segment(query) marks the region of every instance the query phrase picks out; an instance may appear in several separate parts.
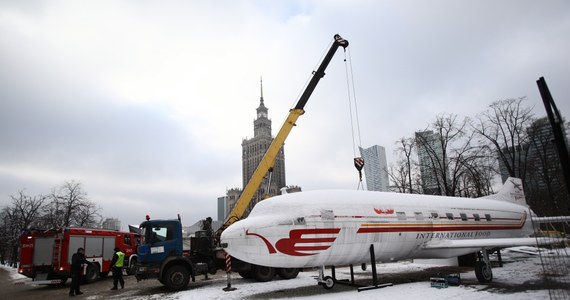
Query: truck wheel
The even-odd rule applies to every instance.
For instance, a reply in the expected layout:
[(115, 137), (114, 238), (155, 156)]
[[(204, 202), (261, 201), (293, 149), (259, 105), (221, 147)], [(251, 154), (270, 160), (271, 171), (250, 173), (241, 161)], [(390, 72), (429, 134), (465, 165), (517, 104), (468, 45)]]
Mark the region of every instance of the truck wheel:
[(279, 268), (281, 269), (277, 269), (277, 274), (282, 278), (287, 280), (290, 279), (296, 278), (299, 272), (299, 269), (297, 268)]
[(175, 265), (166, 270), (165, 274), (163, 278), (163, 282), (168, 289), (176, 291), (182, 290), (186, 288), (189, 282), (189, 271), (184, 267), (179, 265)]
[(273, 279), (275, 275), (275, 268), (270, 267), (258, 266), (254, 266), (253, 270), (253, 274), (255, 279), (260, 282), (267, 282), (273, 280)]
[(136, 258), (132, 258), (130, 262), (129, 266), (126, 270), (127, 275), (132, 275), (136, 274), (136, 270), (138, 261), (137, 260)]
[(98, 279), (100, 274), (99, 267), (98, 265), (93, 263), (94, 264), (89, 264), (87, 267), (85, 275), (85, 279), (86, 283), (91, 283), (97, 280)]

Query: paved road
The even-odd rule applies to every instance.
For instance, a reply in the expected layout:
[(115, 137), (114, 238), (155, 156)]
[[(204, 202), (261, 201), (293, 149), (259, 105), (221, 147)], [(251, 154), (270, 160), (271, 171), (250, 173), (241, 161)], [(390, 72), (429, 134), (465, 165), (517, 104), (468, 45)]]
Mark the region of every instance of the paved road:
[[(81, 285), (81, 289), (84, 294), (72, 298), (68, 296), (70, 284), (70, 279), (66, 284), (55, 286), (43, 286), (29, 285), (31, 279), (13, 279), (7, 270), (0, 268), (0, 300), (45, 300), (68, 299), (87, 299), (91, 300), (98, 299), (131, 299), (143, 296), (153, 296), (146, 299), (159, 299), (170, 294), (157, 280), (149, 280), (137, 282), (134, 276), (124, 276), (125, 282), (125, 288), (113, 291), (109, 289), (112, 287), (112, 276), (90, 284)], [(202, 281), (202, 277), (197, 278), (197, 283)], [(219, 277), (218, 275), (213, 277)]]

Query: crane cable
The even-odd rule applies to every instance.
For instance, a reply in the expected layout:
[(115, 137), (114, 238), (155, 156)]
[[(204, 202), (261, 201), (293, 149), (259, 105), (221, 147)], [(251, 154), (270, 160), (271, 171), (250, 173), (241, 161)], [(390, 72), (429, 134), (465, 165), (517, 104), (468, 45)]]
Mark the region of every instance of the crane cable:
[[(348, 62), (347, 59), (347, 52), (345, 48), (344, 55), (345, 68), (347, 87), (347, 95), (349, 107), (350, 121), (351, 127), (352, 141), (354, 160), (354, 165), (358, 172), (359, 176), (359, 181), (357, 189), (365, 189), (362, 179), (362, 170), (364, 166), (364, 160), (361, 156), (357, 156), (357, 147), (356, 142), (358, 142), (358, 148), (360, 149), (362, 144), (361, 139), (359, 121), (358, 109), (356, 96), (355, 89), (353, 72), (352, 67), (352, 62), (350, 53), (350, 49), (348, 49)], [(354, 115), (353, 112), (353, 105), (354, 107)]]

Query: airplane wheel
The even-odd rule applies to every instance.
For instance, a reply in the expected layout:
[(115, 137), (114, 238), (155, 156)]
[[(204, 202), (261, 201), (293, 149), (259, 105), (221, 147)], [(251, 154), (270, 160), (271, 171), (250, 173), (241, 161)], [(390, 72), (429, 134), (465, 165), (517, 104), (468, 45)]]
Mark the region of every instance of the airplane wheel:
[(247, 271), (242, 271), (238, 272), (241, 277), (245, 279), (249, 279), (253, 278), (253, 271), (249, 270)]
[(492, 281), (493, 277), (491, 266), (482, 261), (477, 261), (475, 265), (475, 273), (477, 278), (480, 283), (488, 283)]
[(290, 279), (296, 278), (299, 272), (299, 269), (297, 268), (281, 268), (277, 270), (277, 274), (282, 278), (287, 280)]
[(275, 268), (262, 266), (255, 266), (254, 270), (253, 271), (254, 278), (259, 282), (267, 282), (272, 280), (275, 276)]
[(326, 289), (332, 289), (334, 287), (335, 283), (332, 277), (328, 276), (327, 276), (325, 277), (324, 277), (322, 282), (318, 283), (320, 284)]

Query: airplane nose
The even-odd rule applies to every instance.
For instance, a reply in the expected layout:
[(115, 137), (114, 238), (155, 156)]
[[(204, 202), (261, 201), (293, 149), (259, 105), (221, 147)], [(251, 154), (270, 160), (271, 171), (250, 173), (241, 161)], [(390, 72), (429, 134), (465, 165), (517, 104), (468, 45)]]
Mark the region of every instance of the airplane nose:
[(233, 257), (243, 261), (255, 264), (264, 265), (266, 257), (260, 255), (264, 248), (260, 248), (262, 242), (258, 237), (254, 236), (250, 233), (248, 235), (248, 230), (252, 230), (254, 228), (252, 218), (249, 219), (241, 220), (231, 225), (221, 233), (220, 241), (226, 252)]
[(238, 257), (233, 253), (236, 253), (241, 247), (244, 242), (245, 233), (245, 229), (240, 224), (234, 223), (223, 231), (220, 238), (222, 245), (229, 254), (235, 257)]

